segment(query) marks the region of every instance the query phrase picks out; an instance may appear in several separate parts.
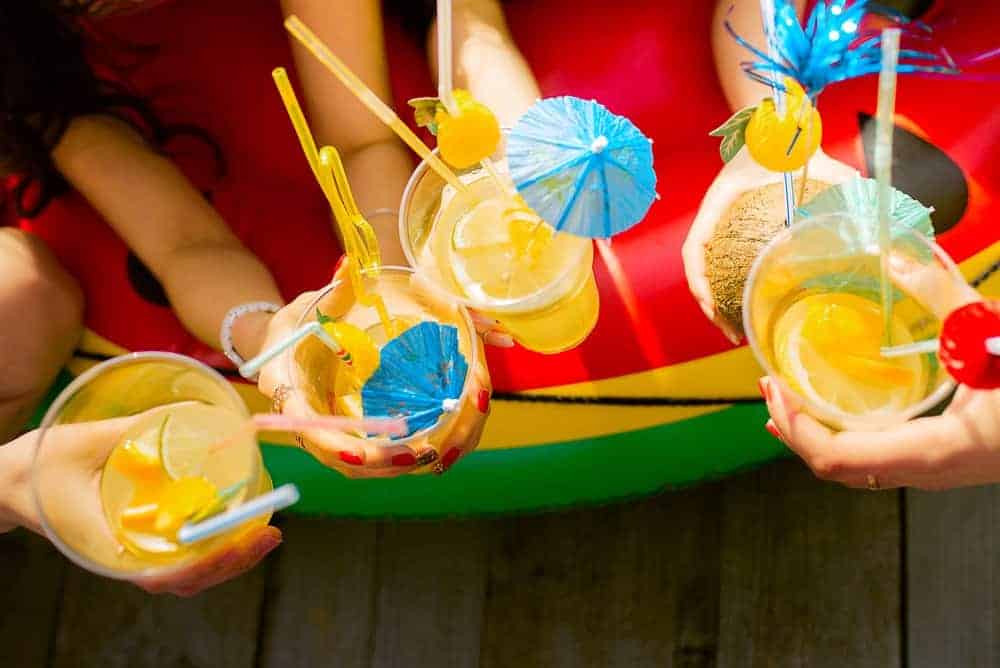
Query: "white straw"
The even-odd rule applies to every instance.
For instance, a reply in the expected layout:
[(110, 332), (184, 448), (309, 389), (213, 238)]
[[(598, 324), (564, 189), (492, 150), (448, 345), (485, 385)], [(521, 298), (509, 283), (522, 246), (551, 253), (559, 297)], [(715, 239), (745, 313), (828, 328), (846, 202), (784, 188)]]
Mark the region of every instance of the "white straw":
[(313, 321), (302, 326), (252, 359), (248, 361), (239, 368), (239, 374), (245, 378), (254, 378), (263, 366), (311, 334), (318, 338), (337, 355), (341, 357), (345, 356), (346, 352), (325, 330), (318, 322)]
[[(923, 354), (935, 352), (939, 349), (939, 339), (932, 339), (891, 347), (883, 347), (880, 352), (882, 357), (890, 358), (901, 357), (916, 354)], [(991, 355), (1000, 357), (1000, 336), (994, 336), (986, 339), (985, 344), (986, 351)]]
[(197, 524), (186, 524), (178, 531), (178, 543), (189, 544), (213, 537), (230, 530), (252, 519), (278, 511), (297, 503), (300, 498), (299, 490), (294, 484), (289, 483), (257, 497), (230, 510)]
[(898, 346), (881, 348), (880, 353), (882, 357), (889, 358), (903, 357), (911, 355), (933, 353), (937, 351), (939, 347), (939, 339), (931, 339)]
[(892, 343), (892, 315), (893, 303), (889, 267), (889, 259), (891, 248), (891, 213), (890, 209), (892, 173), (893, 117), (895, 106), (900, 36), (900, 29), (885, 29), (882, 34), (882, 57), (878, 88), (876, 139), (874, 153), (874, 163), (876, 179), (878, 186), (878, 211), (880, 258), (880, 287), (883, 324), (882, 347), (890, 347)]
[(437, 41), (438, 69), (438, 95), (448, 114), (454, 116), (458, 114), (458, 108), (453, 96), (453, 55), (452, 0), (437, 0)]
[[(453, 32), (452, 9), (452, 0), (437, 0), (437, 45), (438, 67), (438, 96), (449, 115), (455, 116), (460, 113), (454, 97)], [(513, 197), (517, 194), (499, 174), (491, 159), (487, 157), (479, 163), (501, 191), (509, 197)]]

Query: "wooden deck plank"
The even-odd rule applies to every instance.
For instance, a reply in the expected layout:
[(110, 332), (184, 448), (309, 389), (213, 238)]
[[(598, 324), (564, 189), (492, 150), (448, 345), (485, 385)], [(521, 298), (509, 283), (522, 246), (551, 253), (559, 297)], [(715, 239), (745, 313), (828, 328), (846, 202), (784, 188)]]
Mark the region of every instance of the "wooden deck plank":
[(947, 666), (978, 667), (994, 667), (1000, 665), (1000, 486), (987, 486), (939, 493), (908, 491), (906, 496), (907, 632), (909, 665), (915, 668)]
[(385, 523), (379, 527), (376, 622), (372, 642), (372, 666), (376, 668), (404, 666), (408, 668), (458, 668), (479, 666), (480, 632), (486, 585), (489, 523), (484, 521)]
[(481, 665), (485, 668), (533, 666), (561, 667), (715, 666), (718, 617), (719, 487), (710, 487), (617, 506), (536, 517), (516, 518), (497, 522), (491, 553), (489, 584)]
[(889, 667), (901, 665), (901, 604), (900, 505), (898, 493), (856, 491), (818, 481), (798, 462), (789, 460), (727, 482), (723, 514), (720, 643), (719, 666), (730, 666)]
[(61, 554), (44, 539), (24, 529), (0, 535), (0, 590), (4, 593), (0, 605), (0, 666), (24, 668), (39, 668), (47, 665), (52, 641), (52, 633), (58, 614), (60, 595), (66, 564)]
[(128, 583), (104, 579), (74, 566), (68, 567), (56, 637), (54, 668), (253, 668), (255, 660), (259, 617), (268, 566), (267, 562), (239, 578), (192, 598), (184, 599), (168, 595), (152, 596)]
[(294, 666), (335, 666), (339, 668), (367, 668), (370, 660), (376, 554), (376, 524), (372, 522), (337, 521), (315, 518), (287, 517), (283, 526), (285, 546), (272, 565), (262, 623), (259, 668), (286, 668)]

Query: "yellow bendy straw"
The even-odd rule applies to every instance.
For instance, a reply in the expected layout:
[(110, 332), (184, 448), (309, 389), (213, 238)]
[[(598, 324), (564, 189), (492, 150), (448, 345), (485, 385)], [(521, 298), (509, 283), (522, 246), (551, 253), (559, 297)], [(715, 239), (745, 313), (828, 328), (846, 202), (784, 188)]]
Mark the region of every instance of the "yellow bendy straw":
[(362, 271), (377, 272), (381, 264), (378, 242), (373, 230), (359, 210), (350, 188), (340, 156), (334, 148), (326, 147), (319, 152), (286, 72), (283, 68), (275, 68), (272, 75), (308, 162), (331, 208), (344, 245), (345, 253), (351, 260), (348, 267), (349, 275), (355, 294), (361, 303), (376, 308), (383, 326), (389, 336), (396, 336), (395, 328), (381, 297), (367, 291), (362, 278)]
[(287, 18), (284, 24), (288, 31), (325, 66), (366, 106), (384, 123), (391, 129), (436, 172), (457, 191), (466, 192), (466, 187), (438, 156), (434, 154), (387, 105), (359, 78), (306, 26), (294, 15)]
[(319, 180), (318, 167), (319, 156), (315, 142), (291, 84), (285, 69), (281, 67), (272, 70), (272, 75), (288, 115), (314, 176)]
[(328, 198), (343, 239), (346, 255), (352, 260), (348, 265), (349, 276), (358, 301), (365, 305), (374, 307), (389, 338), (398, 335), (381, 295), (367, 291), (361, 271), (377, 272), (380, 266), (380, 255), (376, 238), (370, 225), (358, 211), (338, 152), (333, 147), (325, 146), (320, 150), (318, 172), (321, 185)]

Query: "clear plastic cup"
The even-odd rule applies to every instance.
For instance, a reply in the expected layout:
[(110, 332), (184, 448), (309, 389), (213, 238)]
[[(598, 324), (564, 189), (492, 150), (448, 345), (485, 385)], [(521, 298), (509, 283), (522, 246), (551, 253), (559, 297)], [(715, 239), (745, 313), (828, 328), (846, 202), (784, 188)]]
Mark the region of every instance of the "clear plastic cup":
[[(42, 420), (32, 468), (33, 496), (47, 537), (69, 558), (88, 570), (107, 577), (124, 579), (167, 574), (236, 538), (243, 528), (267, 522), (262, 517), (230, 532), (190, 545), (180, 545), (171, 531), (167, 538), (152, 529), (165, 486), (182, 477), (202, 477), (220, 489), (231, 487), (234, 491), (222, 508), (230, 508), (271, 489), (271, 481), (264, 466), (254, 433), (247, 429), (248, 409), (235, 390), (220, 374), (193, 359), (170, 353), (146, 352), (117, 357), (97, 365), (78, 377), (56, 399)], [(154, 512), (137, 523), (136, 509)]]
[[(398, 334), (421, 322), (433, 322), (456, 327), (458, 331), (459, 350), (466, 360), (468, 369), (456, 410), (445, 413), (431, 426), (402, 438), (345, 434), (341, 432), (329, 434), (316, 430), (305, 430), (302, 437), (320, 444), (329, 443), (332, 448), (363, 444), (390, 447), (406, 446), (418, 456), (432, 450), (439, 455), (442, 444), (457, 420), (470, 421), (474, 431), (487, 417), (478, 409), (476, 373), (486, 374), (482, 342), (466, 309), (459, 304), (443, 300), (418, 283), (413, 268), (381, 267), (376, 277), (367, 272), (362, 276), (367, 288), (382, 297)], [(335, 353), (314, 337), (306, 337), (286, 353), (288, 375), (295, 389), (301, 392), (305, 400), (296, 404), (304, 413), (301, 417), (318, 417), (328, 415), (364, 417), (360, 392), (338, 392), (338, 374), (343, 368)], [(318, 309), (326, 316), (356, 327), (366, 334), (379, 350), (390, 340), (376, 310), (345, 295), (352, 295), (349, 285), (342, 291), (340, 281), (333, 281), (304, 312), (297, 326), (316, 319)], [(358, 351), (350, 351), (357, 365)], [(340, 466), (340, 462), (329, 462), (333, 466)]]
[[(941, 404), (953, 390), (955, 385), (933, 352), (897, 358), (881, 356), (882, 311), (880, 305), (881, 267), (877, 225), (842, 213), (807, 218), (782, 231), (769, 243), (754, 262), (744, 292), (743, 314), (747, 339), (768, 375), (779, 377), (801, 397), (807, 412), (836, 429), (878, 430), (923, 414)], [(965, 301), (969, 288), (954, 263), (940, 247), (913, 230), (895, 234), (890, 246), (888, 270), (893, 289), (892, 346), (938, 338), (944, 317)]]
[(600, 302), (593, 271), (593, 246), (590, 240), (559, 232), (553, 236), (555, 251), (534, 269), (520, 269), (520, 287), (514, 296), (500, 295), (482, 286), (504, 275), (510, 268), (477, 250), (466, 254), (456, 251), (456, 240), (474, 211), (480, 211), (487, 228), (498, 229), (504, 224), (503, 205), (491, 206), (491, 202), (510, 201), (509, 194), (501, 192), (491, 177), (480, 167), (458, 171), (459, 178), (469, 187), (469, 194), (455, 194), (439, 175), (423, 161), (413, 173), (404, 192), (399, 213), (400, 239), (408, 261), (449, 297), (499, 321), (519, 343), (532, 351), (551, 354), (574, 348), (590, 334), (597, 322)]

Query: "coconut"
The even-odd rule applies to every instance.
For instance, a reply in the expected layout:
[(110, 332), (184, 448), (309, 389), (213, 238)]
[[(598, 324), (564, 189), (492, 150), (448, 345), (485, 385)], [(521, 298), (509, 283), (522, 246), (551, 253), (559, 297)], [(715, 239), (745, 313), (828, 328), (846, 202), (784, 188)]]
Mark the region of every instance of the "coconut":
[[(786, 217), (783, 184), (775, 183), (745, 192), (733, 203), (720, 221), (706, 245), (706, 275), (717, 311), (739, 334), (743, 335), (742, 306), (744, 289), (752, 264), (765, 245), (783, 228)], [(806, 184), (803, 203), (830, 186), (825, 182), (809, 178)], [(796, 193), (802, 181), (795, 181)]]

